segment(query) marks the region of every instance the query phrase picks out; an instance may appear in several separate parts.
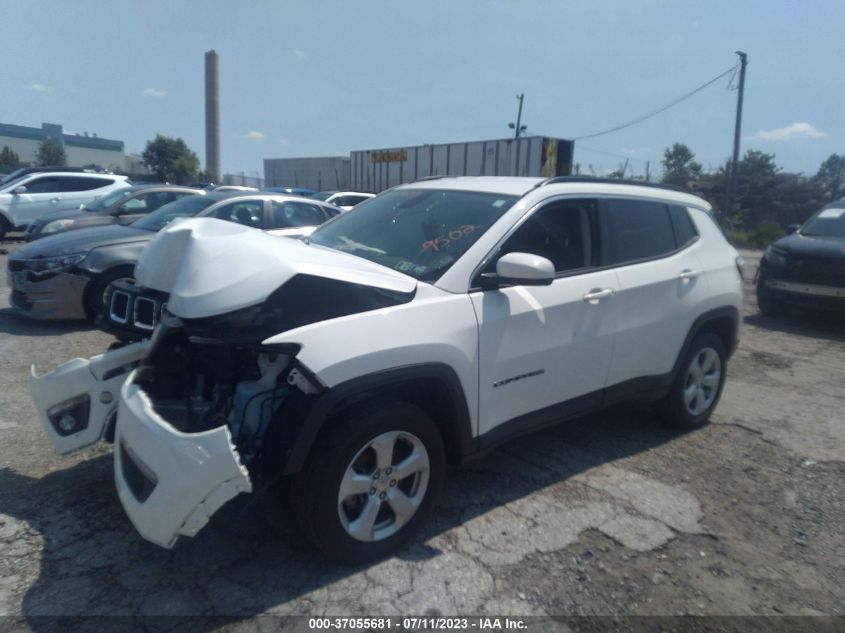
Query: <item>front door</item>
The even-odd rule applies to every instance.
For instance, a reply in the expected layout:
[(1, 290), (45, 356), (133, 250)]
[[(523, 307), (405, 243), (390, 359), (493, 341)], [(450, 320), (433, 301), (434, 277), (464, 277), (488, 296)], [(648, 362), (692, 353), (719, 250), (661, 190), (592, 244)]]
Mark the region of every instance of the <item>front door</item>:
[(473, 292), (471, 296), (479, 323), (479, 436), (508, 421), (527, 427), (594, 407), (600, 402), (610, 363), (617, 321), (614, 296), (619, 287), (614, 270), (595, 270), (598, 259), (596, 232), (597, 203), (593, 200), (566, 199), (551, 202), (538, 209), (505, 241), (497, 256), (512, 252), (526, 252), (545, 257), (552, 261), (558, 275), (550, 286), (516, 286)]

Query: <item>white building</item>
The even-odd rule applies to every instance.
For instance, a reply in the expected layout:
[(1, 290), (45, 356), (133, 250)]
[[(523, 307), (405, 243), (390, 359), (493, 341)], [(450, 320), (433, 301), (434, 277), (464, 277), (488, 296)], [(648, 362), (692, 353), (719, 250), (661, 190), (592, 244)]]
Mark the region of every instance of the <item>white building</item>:
[(94, 135), (65, 134), (61, 125), (45, 123), (39, 128), (0, 123), (0, 149), (7, 146), (18, 155), (21, 162), (33, 164), (40, 143), (48, 138), (65, 149), (67, 166), (80, 167), (93, 164), (108, 169), (129, 170), (123, 141), (101, 138)]

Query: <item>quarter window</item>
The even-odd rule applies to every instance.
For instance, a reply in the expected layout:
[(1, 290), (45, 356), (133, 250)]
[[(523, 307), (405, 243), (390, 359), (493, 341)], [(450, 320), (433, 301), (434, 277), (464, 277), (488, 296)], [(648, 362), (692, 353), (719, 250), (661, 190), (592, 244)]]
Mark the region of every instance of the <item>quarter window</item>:
[(667, 204), (643, 200), (623, 199), (607, 199), (603, 204), (608, 247), (608, 251), (606, 264), (613, 265), (661, 257), (676, 250), (676, 239)]
[(592, 200), (567, 200), (550, 204), (540, 209), (527, 219), (505, 243), (500, 251), (500, 255), (515, 252), (523, 252), (541, 256), (550, 260), (558, 273), (581, 269), (589, 266), (592, 262), (591, 218), (595, 213), (596, 203)]

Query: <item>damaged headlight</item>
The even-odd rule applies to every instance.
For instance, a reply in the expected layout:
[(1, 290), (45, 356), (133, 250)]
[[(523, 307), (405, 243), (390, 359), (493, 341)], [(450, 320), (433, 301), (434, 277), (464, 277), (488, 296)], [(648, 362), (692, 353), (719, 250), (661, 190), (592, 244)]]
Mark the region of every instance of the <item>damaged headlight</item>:
[(42, 275), (53, 274), (67, 270), (83, 261), (88, 253), (75, 253), (54, 257), (46, 258), (32, 259), (27, 261), (27, 269), (36, 275)]

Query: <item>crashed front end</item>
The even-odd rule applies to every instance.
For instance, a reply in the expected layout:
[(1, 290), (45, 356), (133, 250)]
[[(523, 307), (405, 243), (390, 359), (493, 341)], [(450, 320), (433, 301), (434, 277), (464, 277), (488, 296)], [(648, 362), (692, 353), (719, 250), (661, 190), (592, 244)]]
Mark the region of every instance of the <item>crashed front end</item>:
[[(181, 313), (176, 317), (166, 306), (151, 338), (87, 360), (75, 359), (40, 377), (33, 368), (31, 391), (45, 427), (59, 452), (65, 454), (108, 437), (109, 420), (116, 418), (114, 476), (121, 503), (142, 537), (162, 547), (172, 547), (180, 535), (194, 536), (223, 504), (242, 492), (250, 492), (281, 477), (287, 457), (306, 416), (326, 386), (297, 360), (298, 344), (265, 344), (274, 335), (313, 323), (411, 301), (415, 285), (397, 286), (399, 278), (373, 282), (365, 269), (352, 278), (346, 258), (332, 264), (332, 254), (317, 253), (319, 260), (302, 245), (279, 245), (277, 238), (244, 234), (236, 225), (205, 219), (218, 225), (184, 223), (170, 232), (185, 253), (175, 273), (162, 270), (139, 275), (147, 285), (170, 293), (171, 302)], [(253, 257), (257, 267), (275, 273), (256, 281), (256, 272), (243, 264), (224, 280), (219, 272), (211, 280), (197, 279), (197, 269), (209, 272), (208, 258), (190, 255), (207, 247), (209, 240), (224, 239), (228, 247), (244, 252), (265, 250), (265, 258)], [(157, 238), (142, 256), (159, 263), (173, 247)], [(285, 265), (268, 268), (268, 253)], [(259, 287), (237, 280), (238, 274)]]
[[(143, 537), (163, 547), (171, 547), (179, 535), (194, 536), (221, 506), (241, 492), (252, 492), (255, 483), (263, 481), (259, 458), (268, 427), (288, 397), (293, 387), (296, 347), (263, 347), (258, 339), (237, 337), (227, 326), (226, 319), (209, 319), (199, 323), (187, 323), (172, 317), (165, 317), (152, 338), (147, 357), (122, 385), (114, 453), (116, 486), (122, 503), (131, 520)], [(316, 394), (317, 387), (307, 388)]]

